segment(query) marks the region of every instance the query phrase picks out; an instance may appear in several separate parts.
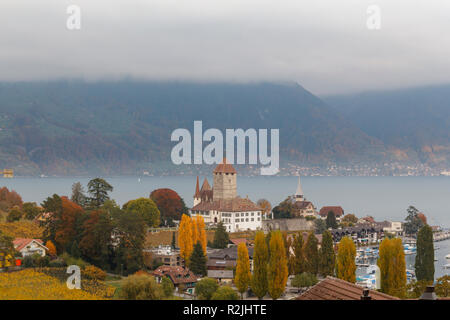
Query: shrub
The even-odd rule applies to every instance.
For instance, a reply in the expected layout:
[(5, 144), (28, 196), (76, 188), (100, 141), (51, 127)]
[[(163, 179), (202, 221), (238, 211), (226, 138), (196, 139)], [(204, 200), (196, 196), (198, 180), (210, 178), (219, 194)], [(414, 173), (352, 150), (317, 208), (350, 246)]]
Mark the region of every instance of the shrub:
[(199, 300), (209, 300), (211, 299), (213, 294), (214, 294), (219, 287), (215, 279), (210, 278), (204, 278), (202, 279), (196, 283), (195, 288), (195, 292)]
[(54, 268), (63, 268), (67, 266), (67, 265), (63, 259), (59, 258), (56, 259), (52, 260), (51, 260), (49, 264), (49, 267)]
[(104, 281), (106, 278), (106, 272), (99, 268), (95, 266), (91, 265), (87, 266), (82, 270), (82, 276), (88, 279), (99, 281)]
[(80, 258), (76, 258), (72, 256), (65, 252), (65, 253), (62, 254), (61, 257), (64, 261), (66, 265), (76, 265), (83, 269), (89, 265), (89, 264)]
[(173, 283), (168, 277), (164, 277), (161, 282), (162, 288), (164, 292), (165, 297), (169, 298), (170, 297), (173, 295), (174, 288), (174, 284)]
[(303, 272), (305, 273), (298, 274), (292, 279), (291, 284), (294, 287), (300, 288), (301, 287), (309, 287), (315, 285), (318, 281), (315, 275), (309, 273)]
[(215, 293), (212, 296), (211, 300), (238, 300), (239, 298), (237, 292), (230, 287), (228, 286), (221, 286), (223, 287), (219, 287)]
[(160, 285), (157, 284), (153, 276), (141, 275), (133, 275), (128, 277), (122, 281), (122, 285), (120, 293), (121, 298), (129, 300), (158, 300), (163, 299), (164, 293)]

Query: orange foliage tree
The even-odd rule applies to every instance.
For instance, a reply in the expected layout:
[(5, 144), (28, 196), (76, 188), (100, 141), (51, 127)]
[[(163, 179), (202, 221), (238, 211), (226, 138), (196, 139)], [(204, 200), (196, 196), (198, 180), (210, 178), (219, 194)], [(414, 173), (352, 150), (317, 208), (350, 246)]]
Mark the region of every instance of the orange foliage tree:
[(60, 220), (58, 224), (58, 228), (55, 234), (55, 240), (57, 247), (64, 248), (73, 241), (76, 235), (76, 224), (77, 220), (84, 212), (83, 208), (75, 203), (71, 201), (66, 197), (61, 197), (62, 203), (62, 210)]
[(191, 218), (187, 215), (183, 214), (181, 220), (179, 227), (178, 234), (178, 241), (180, 249), (180, 255), (184, 260), (186, 265), (188, 266), (189, 258), (193, 250), (193, 243), (194, 245), (192, 234), (192, 222)]
[(199, 215), (192, 219), (192, 223), (193, 229), (193, 234), (194, 244), (198, 242), (200, 242), (200, 243), (205, 254), (206, 254), (207, 240), (206, 236), (205, 225), (203, 217)]
[(18, 193), (13, 190), (9, 191), (10, 190), (6, 187), (2, 187), (1, 189), (0, 187), (0, 210), (5, 211), (7, 211), (15, 206), (22, 208), (22, 206), (23, 202), (21, 197)]
[(166, 188), (164, 188), (153, 190), (149, 197), (155, 202), (161, 214), (161, 221), (174, 220), (179, 220), (184, 212), (187, 212), (187, 209), (183, 200), (174, 190)]
[(53, 257), (57, 255), (56, 247), (55, 246), (51, 240), (48, 240), (45, 245), (48, 249), (48, 251), (49, 255)]

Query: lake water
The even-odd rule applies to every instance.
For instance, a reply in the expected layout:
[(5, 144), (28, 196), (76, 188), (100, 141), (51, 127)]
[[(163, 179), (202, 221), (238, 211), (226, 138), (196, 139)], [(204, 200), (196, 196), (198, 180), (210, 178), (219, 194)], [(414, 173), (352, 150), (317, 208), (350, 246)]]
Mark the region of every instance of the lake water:
[[(393, 220), (402, 221), (406, 215), (406, 210), (409, 205), (413, 205), (427, 215), (429, 224), (450, 227), (450, 177), (438, 176), (436, 177), (302, 177), (302, 186), (305, 197), (312, 202), (318, 209), (326, 205), (339, 205), (343, 207), (346, 213), (353, 213), (359, 217), (370, 215), (379, 220)], [(171, 188), (178, 192), (184, 199), (187, 206), (192, 206), (196, 178), (184, 176), (168, 177), (153, 177), (106, 177), (107, 181), (115, 187), (111, 197), (121, 204), (131, 199), (142, 197), (148, 197), (151, 191), (157, 188)], [(65, 177), (61, 178), (25, 178), (18, 177), (11, 179), (2, 179), (0, 184), (17, 191), (22, 197), (24, 201), (31, 201), (40, 203), (48, 196), (54, 193), (70, 196), (72, 183), (80, 181), (85, 187), (90, 178)], [(254, 177), (242, 177), (238, 176), (238, 194), (242, 197), (249, 196), (254, 202), (263, 197), (268, 199), (274, 206), (291, 194), (295, 193), (297, 182), (297, 177), (262, 176)], [(207, 178), (212, 186), (212, 177)]]

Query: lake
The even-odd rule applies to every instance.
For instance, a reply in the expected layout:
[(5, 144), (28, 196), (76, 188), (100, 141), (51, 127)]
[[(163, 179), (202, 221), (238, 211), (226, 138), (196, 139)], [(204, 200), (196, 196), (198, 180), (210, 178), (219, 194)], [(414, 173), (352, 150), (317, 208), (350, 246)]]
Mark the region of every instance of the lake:
[[(406, 216), (406, 210), (409, 205), (413, 205), (426, 215), (430, 225), (439, 225), (450, 228), (450, 177), (442, 176), (433, 177), (301, 177), (303, 191), (306, 199), (312, 201), (318, 209), (326, 205), (339, 205), (343, 207), (346, 213), (352, 213), (359, 217), (370, 215), (379, 220), (387, 220), (402, 221)], [(161, 177), (146, 176), (142, 177), (106, 177), (107, 181), (115, 188), (111, 195), (119, 204), (123, 204), (128, 200), (140, 197), (148, 197), (151, 191), (157, 188), (171, 188), (178, 192), (185, 201), (187, 206), (192, 206), (196, 178), (185, 176)], [(26, 178), (16, 177), (12, 179), (2, 179), (0, 184), (17, 191), (22, 197), (24, 201), (30, 201), (40, 203), (48, 196), (54, 193), (70, 196), (72, 183), (80, 181), (85, 187), (90, 178), (65, 177), (61, 178)], [(287, 197), (295, 193), (298, 177), (274, 176), (242, 177), (238, 175), (238, 193), (242, 198), (247, 196), (254, 201), (265, 197), (274, 206)], [(208, 180), (212, 186), (212, 177), (208, 176)], [(202, 184), (203, 177), (199, 177)]]

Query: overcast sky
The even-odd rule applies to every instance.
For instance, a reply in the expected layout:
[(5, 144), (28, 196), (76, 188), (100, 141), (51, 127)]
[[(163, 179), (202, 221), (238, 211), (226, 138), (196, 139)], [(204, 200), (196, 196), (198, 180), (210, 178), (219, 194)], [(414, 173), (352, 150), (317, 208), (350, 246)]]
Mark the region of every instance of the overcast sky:
[[(367, 90), (450, 83), (450, 0), (444, 0), (269, 0), (50, 0), (0, 0), (0, 80), (5, 81), (74, 78), (97, 80), (129, 78), (148, 79), (212, 81), (295, 81), (316, 94), (344, 93)], [(71, 31), (66, 28), (67, 8), (71, 3), (81, 7), (81, 30)], [(381, 10), (381, 30), (369, 30), (366, 26), (368, 5), (377, 4)]]

